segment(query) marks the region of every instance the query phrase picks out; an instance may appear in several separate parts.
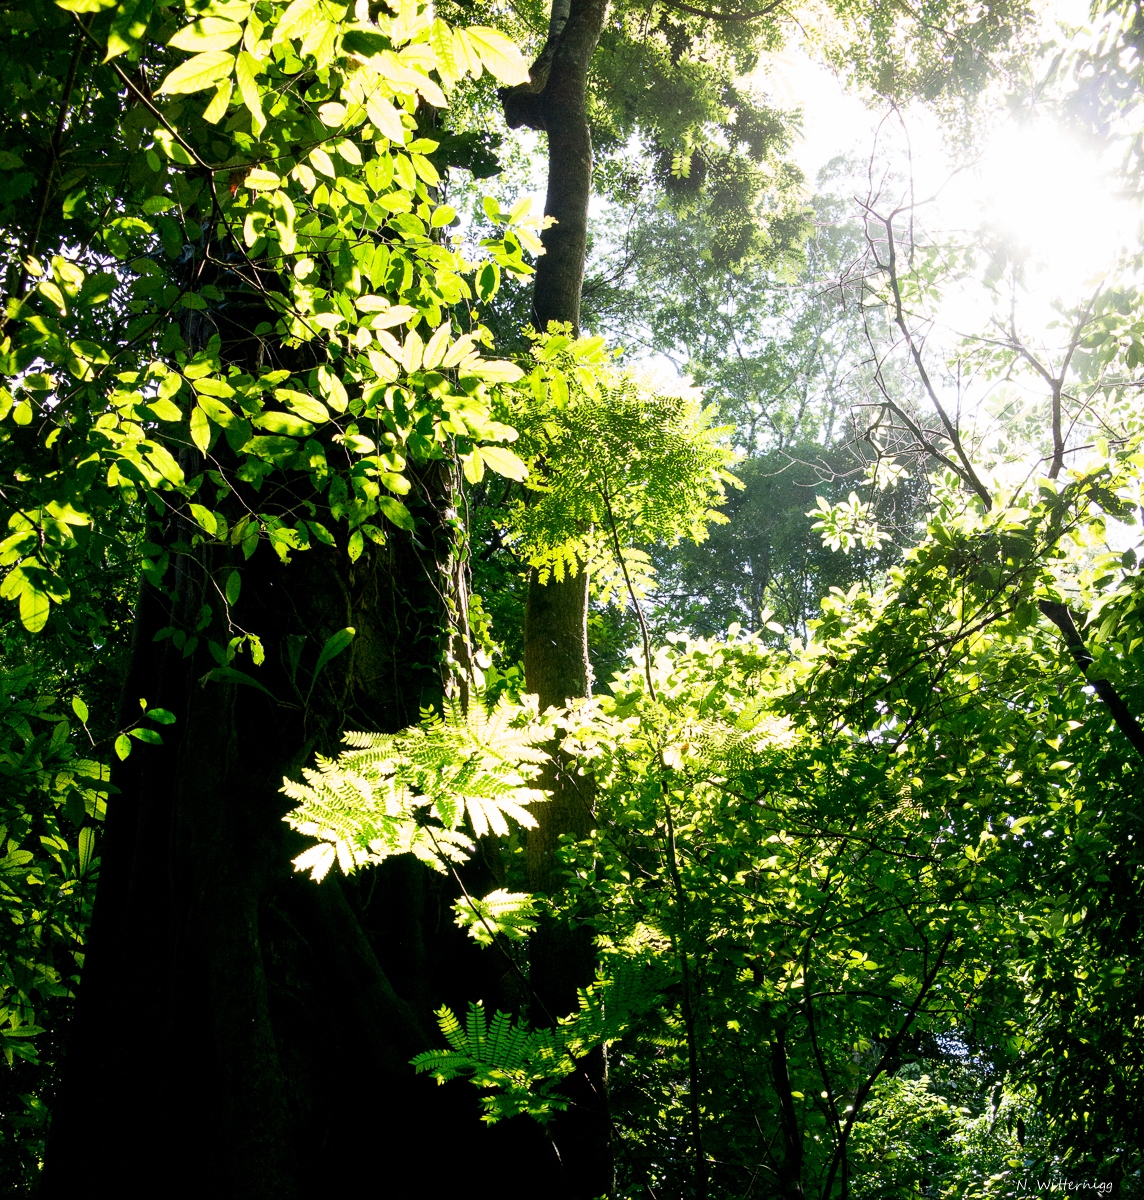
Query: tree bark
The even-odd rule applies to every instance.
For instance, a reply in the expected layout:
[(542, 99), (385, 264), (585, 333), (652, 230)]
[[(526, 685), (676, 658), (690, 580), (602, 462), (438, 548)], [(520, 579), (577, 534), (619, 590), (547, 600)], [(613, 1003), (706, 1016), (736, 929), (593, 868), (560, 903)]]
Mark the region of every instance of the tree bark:
[[(501, 92), (507, 121), (513, 128), (524, 125), (547, 132), (549, 168), (545, 214), (555, 221), (543, 234), (545, 253), (538, 259), (533, 301), (533, 323), (538, 330), (547, 330), (551, 322), (568, 324), (578, 336), (592, 178), (592, 146), (587, 111), (587, 75), (606, 17), (607, 0), (553, 0), (548, 40), (534, 66), (529, 84)], [(529, 580), (524, 631), (526, 684), (539, 697), (541, 708), (560, 707), (591, 692), (587, 637), (588, 579), (584, 569), (576, 576), (542, 584), (534, 571)], [(610, 1121), (606, 1102), (606, 1064), (602, 1052), (583, 1060), (580, 1071), (565, 1087), (572, 1107), (553, 1123), (552, 1130), (573, 1196), (586, 1200), (612, 1193), (614, 1187)], [(535, 1018), (544, 1021), (576, 1009), (577, 989), (592, 982), (596, 964), (590, 929), (546, 920), (531, 938), (530, 984), (535, 998)], [(542, 780), (552, 799), (537, 809), (538, 826), (528, 836), (529, 888), (550, 894), (561, 886), (556, 852), (562, 835), (586, 836), (594, 823), (590, 780), (570, 774), (558, 758)]]
[[(169, 640), (153, 645), (155, 630), (173, 622), (161, 596), (146, 586), (140, 604), (135, 660), (124, 699), (124, 720), (137, 713), (140, 696), (177, 714), (162, 747), (139, 746), (115, 774), (96, 910), (62, 1095), (54, 1117), (43, 1195), (74, 1194), (80, 1184), (115, 1195), (173, 1194), (281, 1198), (382, 1182), (376, 1148), (409, 1180), (436, 1145), (451, 1147), (440, 1183), (471, 1194), (472, 1172), (491, 1167), (493, 1141), (481, 1128), (475, 1092), (414, 1078), (408, 1059), (437, 1040), (431, 1007), (483, 996), (496, 1002), (496, 964), (452, 926), (450, 889), (415, 863), (381, 871), (380, 890), (405, 896), (380, 912), (365, 904), (360, 883), (331, 877), (319, 886), (291, 871), (290, 859), (305, 843), (282, 824), (281, 776), (296, 771), (316, 747), (331, 753), (343, 726), (396, 729), (417, 719), (419, 705), (441, 695), (437, 666), (440, 607), (410, 544), (393, 542), (352, 564), (334, 552), (310, 551), (286, 567), (262, 546), (248, 565), (236, 617), (276, 649), (309, 634), (302, 666), (311, 666), (326, 635), (350, 623), (359, 629), (355, 644), (324, 671), (308, 707), (299, 702), (284, 653), (255, 673), (276, 700), (257, 689), (203, 681), (215, 664), (203, 648), (184, 660)], [(174, 592), (175, 617), (194, 615), (207, 597), (202, 562), (188, 562)]]
[(1106, 707), (1118, 728), (1140, 756), (1144, 758), (1144, 729), (1111, 682), (1106, 679), (1089, 677), (1089, 669), (1095, 661), (1087, 648), (1068, 607), (1061, 603), (1044, 600), (1039, 603), (1040, 610), (1060, 631), (1070, 656)]
[(775, 1089), (779, 1102), (783, 1144), (783, 1152), (778, 1174), (779, 1195), (785, 1200), (802, 1200), (804, 1194), (802, 1186), (803, 1151), (802, 1133), (799, 1127), (789, 1076), (785, 1028), (778, 1028), (771, 1043), (772, 1071)]
[(537, 330), (546, 330), (550, 321), (569, 323), (578, 334), (586, 249), (588, 209), (592, 180), (592, 146), (587, 114), (587, 81), (589, 66), (599, 40), (607, 10), (607, 0), (554, 0), (548, 41), (531, 71), (531, 83), (501, 92), (509, 127), (527, 126), (547, 132), (549, 168), (545, 214), (557, 222), (542, 233), (545, 253), (538, 261), (533, 300), (533, 317)]
[[(290, 860), (309, 842), (283, 824), (282, 776), (295, 775), (316, 751), (334, 755), (345, 729), (396, 731), (442, 700), (449, 663), (465, 656), (464, 594), (452, 594), (462, 572), (452, 527), (453, 473), (433, 463), (420, 476), (409, 506), (421, 522), (415, 537), (396, 532), (352, 563), (344, 550), (318, 546), (283, 563), (264, 542), (246, 562), (236, 550), (217, 544), (175, 554), (192, 532), (176, 517), (150, 536), (171, 548), (175, 571), (166, 591), (142, 585), (120, 726), (137, 722), (140, 698), (176, 714), (159, 747), (139, 744), (113, 772), (98, 888), (77, 1006), (48, 1145), (41, 1193), (49, 1200), (88, 1191), (126, 1197), (161, 1195), (275, 1200), (358, 1191), (405, 1197), (411, 1181), (425, 1174), (443, 1194), (529, 1196), (537, 1186), (560, 1198), (559, 1163), (537, 1126), (523, 1118), (491, 1130), (481, 1123), (476, 1089), (416, 1077), (408, 1059), (441, 1040), (432, 1012), (444, 1003), (463, 1013), (474, 998), (503, 1008), (503, 965), (455, 926), (451, 905), (460, 893), (453, 880), (401, 858), (345, 881), (333, 873), (320, 886), (293, 871)], [(225, 645), (236, 628), (259, 634), (267, 653), (261, 668), (236, 660), (258, 685), (213, 682), (208, 636)], [(265, 314), (237, 300), (200, 332), (204, 338), (223, 326), (224, 358), (244, 362), (242, 340)], [(318, 654), (330, 635), (348, 625), (357, 631), (351, 646), (314, 677)], [(462, 872), (467, 890), (480, 895), (496, 886), (493, 869), (477, 855)], [(242, 574), (241, 598), (225, 611), (218, 585), (236, 567)], [(281, 481), (283, 501), (323, 503), (296, 480)], [(183, 652), (159, 630), (199, 631), (201, 642)]]

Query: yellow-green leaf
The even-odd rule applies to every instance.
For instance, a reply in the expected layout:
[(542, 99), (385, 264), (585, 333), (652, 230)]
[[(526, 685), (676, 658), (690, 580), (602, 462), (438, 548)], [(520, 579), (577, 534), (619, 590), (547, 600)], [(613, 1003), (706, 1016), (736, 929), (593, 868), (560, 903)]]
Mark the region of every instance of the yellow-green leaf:
[[(78, 839), (78, 870), (81, 875), (87, 871), (92, 861), (95, 844), (95, 828), (87, 825), (80, 829)], [(124, 753), (120, 758), (126, 757)]]
[(251, 423), (256, 427), (268, 430), (273, 434), (278, 434), (301, 437), (309, 436), (314, 430), (314, 425), (292, 414), (279, 412), (265, 412), (254, 418)]
[(217, 524), (214, 514), (204, 506), (196, 503), (191, 503), (189, 506), (191, 512), (198, 524), (207, 532), (213, 536), (216, 532)]
[(347, 111), (346, 106), (339, 102), (327, 102), (318, 107), (318, 116), (322, 123), (329, 127), (336, 128), (341, 126), (345, 122)]
[(174, 48), (196, 52), (225, 50), (239, 41), (242, 37), (243, 31), (240, 25), (232, 21), (217, 17), (204, 17), (176, 33), (166, 45)]
[(281, 185), (281, 178), (274, 172), (260, 168), (253, 168), (242, 182), (244, 186), (253, 190), (275, 190)]
[(208, 51), (196, 55), (169, 74), (163, 81), (158, 90), (168, 94), (191, 94), (219, 84), (231, 75), (235, 64), (235, 55), (222, 51)]
[(67, 11), (81, 14), (96, 13), (116, 6), (117, 0), (56, 0), (57, 6)]
[(415, 528), (414, 519), (405, 505), (392, 497), (382, 496), (377, 502), (380, 509), (388, 519), (400, 528), (412, 532)]
[(484, 66), (501, 83), (510, 86), (526, 83), (530, 80), (528, 64), (518, 48), (507, 36), (492, 28), (480, 26), (471, 26), (465, 28), (465, 33), (479, 55)]
[(50, 609), (50, 602), (47, 595), (27, 583), (24, 589), (20, 594), (19, 609), (21, 622), (28, 631), (34, 633), (41, 631), (46, 623)]
[(443, 359), (449, 345), (451, 329), (450, 323), (446, 320), (434, 333), (430, 338), (425, 348), (422, 361), (424, 369), (429, 370), (437, 367)]
[(306, 394), (292, 391), (285, 400), (286, 405), (296, 414), (304, 420), (315, 424), (321, 424), (329, 421), (329, 413), (325, 406), (318, 400)]
[(382, 136), (400, 145), (405, 141), (405, 132), (398, 109), (387, 99), (374, 95), (367, 100), (367, 113), (371, 122)]
[(336, 178), (337, 173), (329, 154), (321, 148), (314, 148), (309, 155), (309, 160), (320, 173), (331, 179)]
[(272, 42), (276, 44), (293, 37), (301, 36), (305, 31), (309, 23), (310, 15), (317, 6), (319, 0), (293, 0), (281, 17), (272, 36)]
[[(255, 78), (259, 65), (257, 60), (244, 49), (238, 55), (235, 75), (243, 102), (251, 114), (253, 136), (258, 137), (266, 126), (266, 122), (261, 105), (260, 93)], [(252, 186), (248, 181), (247, 186)]]
[(484, 465), (480, 447), (474, 449), (468, 456), (463, 459), (463, 471), (465, 479), (471, 484), (475, 485), (480, 483), (484, 476)]
[(210, 426), (206, 415), (201, 408), (196, 407), (191, 413), (190, 426), (190, 432), (193, 443), (202, 453), (206, 453), (210, 440)]
[(192, 381), (194, 390), (201, 395), (223, 398), (229, 398), (235, 394), (234, 389), (223, 380), (207, 377)]
[(181, 409), (169, 400), (164, 398), (159, 398), (146, 406), (147, 410), (154, 414), (158, 419), (169, 422), (176, 422), (182, 419), (183, 415)]
[(214, 124), (221, 120), (227, 113), (233, 90), (233, 82), (228, 78), (217, 89), (214, 96), (203, 113), (204, 121)]
[(49, 280), (44, 280), (37, 285), (37, 290), (55, 305), (62, 314), (66, 315), (67, 311), (66, 304), (62, 293), (60, 289), (56, 284)]
[(526, 465), (515, 453), (501, 446), (487, 445), (481, 447), (481, 454), (488, 467), (497, 473), (507, 478), (518, 481), (523, 481), (528, 475), (528, 469)]

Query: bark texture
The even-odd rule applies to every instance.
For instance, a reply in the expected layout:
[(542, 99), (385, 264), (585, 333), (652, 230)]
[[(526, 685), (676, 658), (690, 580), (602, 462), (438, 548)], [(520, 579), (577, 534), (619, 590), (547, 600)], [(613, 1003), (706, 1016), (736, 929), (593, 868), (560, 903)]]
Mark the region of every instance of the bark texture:
[[(407, 1059), (438, 1040), (431, 1013), (443, 1001), (462, 1010), (474, 996), (497, 1003), (501, 966), (452, 927), (452, 888), (414, 862), (381, 869), (374, 880), (329, 878), (320, 886), (292, 872), (289, 859), (305, 844), (280, 821), (288, 805), (279, 784), (317, 749), (333, 751), (343, 727), (395, 729), (417, 720), (418, 706), (441, 694), (436, 664), (440, 609), (411, 545), (392, 543), (352, 564), (331, 552), (309, 552), (285, 567), (263, 546), (250, 562), (237, 617), (277, 648), (305, 636), (302, 670), (311, 669), (325, 636), (350, 623), (359, 630), (354, 645), (322, 673), (308, 707), (299, 703), (286, 655), (257, 672), (274, 699), (255, 688), (204, 682), (214, 663), (202, 650), (184, 660), (169, 640), (152, 645), (153, 632), (173, 621), (165, 598), (146, 588), (141, 602), (135, 663), (124, 699), (125, 717), (143, 696), (177, 714), (162, 747), (140, 746), (115, 774), (95, 917), (63, 1093), (56, 1110), (43, 1194), (74, 1195), (81, 1185), (111, 1194), (282, 1198), (370, 1184), (376, 1193), (401, 1195), (438, 1146), (450, 1147), (450, 1162), (432, 1167), (440, 1182), (470, 1192), (473, 1171), (490, 1165), (495, 1139), (483, 1131), (473, 1089), (415, 1079)], [(188, 562), (170, 602), (192, 616), (208, 598), (201, 564)], [(478, 892), (494, 885), (478, 861), (468, 882)]]
[[(333, 755), (346, 729), (397, 731), (442, 697), (442, 661), (465, 654), (461, 576), (452, 527), (453, 479), (433, 464), (416, 479), (410, 506), (420, 523), (415, 537), (395, 532), (352, 564), (344, 550), (318, 546), (284, 563), (263, 543), (247, 563), (237, 550), (215, 545), (178, 555), (165, 592), (144, 583), (138, 604), (134, 651), (122, 702), (124, 726), (138, 718), (140, 697), (175, 714), (160, 746), (139, 745), (114, 771), (93, 921), (60, 1095), (56, 1101), (41, 1194), (49, 1200), (83, 1194), (265, 1200), (356, 1192), (405, 1198), (422, 1180), (430, 1195), (563, 1196), (556, 1154), (534, 1123), (519, 1120), (491, 1129), (481, 1123), (476, 1089), (415, 1076), (408, 1059), (441, 1040), (432, 1012), (443, 1003), (462, 1013), (472, 999), (505, 1008), (504, 960), (480, 949), (453, 923), (456, 881), (401, 858), (347, 880), (334, 871), (320, 886), (293, 872), (290, 860), (309, 843), (280, 820), (290, 806), (280, 786), (318, 751)], [(214, 681), (207, 637), (224, 644), (237, 628), (258, 633), (268, 652), (263, 667), (237, 662), (261, 687)], [(203, 329), (183, 330), (190, 345), (220, 331), (226, 360), (251, 364), (243, 343), (266, 310), (238, 296)], [(467, 889), (481, 895), (500, 884), (495, 860), (477, 855), (462, 872)], [(348, 625), (358, 631), (350, 647), (315, 677), (317, 657), (329, 636)], [(243, 573), (240, 598), (227, 614), (219, 601), (219, 582), (235, 566)], [(200, 645), (189, 655), (155, 633), (169, 626), (200, 632)], [(279, 482), (283, 505), (323, 501), (301, 481)], [(191, 531), (174, 517), (150, 536), (167, 546), (189, 542)], [(238, 491), (218, 504), (232, 524), (241, 513)], [(267, 500), (241, 496), (256, 509)]]
[[(567, 323), (578, 335), (592, 178), (592, 145), (587, 113), (587, 75), (606, 17), (607, 0), (553, 0), (548, 41), (531, 70), (530, 83), (500, 93), (510, 127), (526, 126), (547, 132), (549, 168), (545, 214), (555, 221), (543, 234), (545, 253), (538, 261), (533, 300), (533, 323), (538, 330), (546, 330), (550, 322)], [(541, 708), (557, 707), (589, 694), (591, 681), (587, 641), (588, 580), (585, 571), (573, 578), (541, 584), (535, 573), (530, 577), (525, 618), (525, 671), (528, 688), (539, 695)], [(600, 1053), (587, 1058), (565, 1088), (573, 1106), (553, 1123), (552, 1131), (573, 1196), (587, 1200), (613, 1193), (613, 1169), (604, 1056)], [(592, 982), (595, 962), (590, 930), (547, 921), (533, 936), (530, 981), (540, 1020), (576, 1010), (576, 989)], [(594, 823), (590, 780), (571, 774), (558, 759), (542, 781), (553, 797), (536, 811), (539, 825), (528, 837), (529, 882), (534, 891), (552, 892), (561, 886), (555, 852), (563, 835), (585, 836)]]
[(532, 69), (530, 83), (501, 92), (505, 113), (511, 127), (526, 126), (547, 132), (549, 166), (545, 214), (557, 222), (542, 234), (546, 253), (538, 260), (533, 302), (535, 328), (546, 330), (550, 321), (569, 322), (578, 334), (586, 247), (588, 209), (592, 179), (592, 146), (587, 114), (587, 79), (590, 62), (599, 40), (607, 9), (607, 0), (554, 0), (548, 41)]

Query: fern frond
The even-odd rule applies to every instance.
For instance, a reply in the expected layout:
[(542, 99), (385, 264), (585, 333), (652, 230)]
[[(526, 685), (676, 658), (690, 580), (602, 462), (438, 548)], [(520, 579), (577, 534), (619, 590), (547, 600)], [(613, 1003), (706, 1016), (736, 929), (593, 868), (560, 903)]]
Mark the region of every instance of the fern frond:
[(505, 698), (491, 711), (474, 701), (466, 713), (457, 703), (449, 703), (442, 714), (423, 714), (422, 723), (394, 735), (347, 733), (343, 739), (348, 748), (334, 760), (316, 755), (315, 766), (303, 769), (303, 781), (284, 779), (282, 790), (297, 805), (284, 819), (299, 832), (316, 839), (327, 848), (311, 847), (295, 860), (296, 869), (309, 870), (315, 879), (323, 878), (336, 860), (345, 873), (397, 854), (412, 854), (440, 872), (467, 859), (474, 847), (473, 839), (460, 828), (467, 815), (474, 835), (508, 834), (510, 820), (529, 828), (536, 824), (527, 807), (546, 798), (546, 794), (531, 785), (547, 755), (542, 746), (551, 732), (537, 720), (535, 706), (513, 704)]
[(513, 940), (525, 939), (536, 927), (535, 904), (532, 896), (499, 889), (480, 899), (464, 898), (454, 904), (457, 925), (466, 928), (470, 936), (482, 946), (492, 945), (496, 935), (501, 934)]

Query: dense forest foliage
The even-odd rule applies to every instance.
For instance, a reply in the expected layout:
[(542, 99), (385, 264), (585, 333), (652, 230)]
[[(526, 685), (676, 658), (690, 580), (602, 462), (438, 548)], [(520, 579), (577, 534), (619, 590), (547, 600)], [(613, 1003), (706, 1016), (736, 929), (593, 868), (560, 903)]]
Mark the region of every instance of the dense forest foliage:
[[(1100, 148), (1125, 198), (1144, 191), (1143, 14), (1134, 3), (1100, 0), (1076, 30), (1022, 0), (827, 0), (818, 6), (670, 0), (290, 0), (7, 0), (0, 10), (0, 504), (0, 1192), (14, 1197), (395, 1195), (656, 1199), (1012, 1197), (1063, 1189), (1144, 1195), (1144, 541), (1144, 293), (1136, 250), (1045, 314), (1027, 255), (993, 228), (944, 233), (916, 192), (909, 154), (886, 148), (923, 111), (965, 162), (1002, 113), (1045, 119)], [(796, 165), (801, 116), (768, 95), (766, 66), (793, 46), (834, 71), (890, 130), (808, 181)]]

